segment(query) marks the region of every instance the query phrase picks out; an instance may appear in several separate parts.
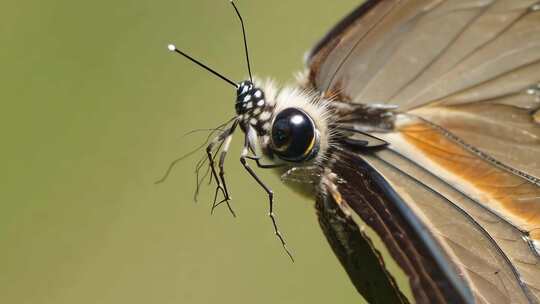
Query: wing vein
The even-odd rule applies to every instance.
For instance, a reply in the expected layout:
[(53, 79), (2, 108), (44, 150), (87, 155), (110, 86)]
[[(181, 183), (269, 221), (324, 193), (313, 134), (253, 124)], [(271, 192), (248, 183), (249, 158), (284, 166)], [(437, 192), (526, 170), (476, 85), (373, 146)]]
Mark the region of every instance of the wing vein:
[(349, 58), (359, 44), (363, 41), (365, 37), (369, 35), (372, 31), (374, 29), (381, 23), (385, 20), (387, 16), (391, 14), (394, 10), (398, 4), (394, 4), (388, 12), (384, 15), (367, 30), (365, 34), (358, 38), (358, 40), (352, 47), (348, 52), (347, 54), (342, 60), (332, 75), (332, 76), (329, 81), (327, 86), (323, 92), (325, 92), (329, 90), (333, 83), (336, 76), (339, 72), (345, 63)]
[(478, 156), (482, 159), (499, 168), (516, 176), (520, 177), (529, 182), (538, 186), (540, 186), (540, 179), (536, 177), (514, 168), (494, 158), (488, 154), (467, 143), (459, 137), (454, 134), (446, 129), (438, 125), (419, 116), (413, 115), (415, 117), (421, 120), (427, 124), (438, 130), (445, 136), (470, 152)]
[[(454, 64), (448, 71), (439, 76), (439, 79), (441, 79), (445, 76), (455, 71), (455, 69), (478, 52), (500, 37), (505, 33), (528, 14), (528, 9), (521, 14), (521, 15), (511, 22), (499, 32), (490, 39), (486, 41), (482, 44), (478, 46), (465, 56)], [(434, 87), (438, 82), (434, 82), (422, 90), (421, 90), (415, 95), (410, 100), (416, 100), (420, 96), (430, 89)], [(409, 109), (411, 110), (425, 105), (418, 105)], [(456, 92), (446, 95), (449, 96), (455, 94)], [(465, 88), (459, 91), (467, 89)], [(443, 99), (444, 98), (438, 98)]]
[(448, 44), (442, 49), (440, 53), (436, 56), (424, 67), (412, 78), (408, 81), (395, 92), (389, 99), (391, 100), (401, 93), (401, 92), (415, 81), (421, 76), (441, 58), (442, 58), (458, 39), (462, 37), (467, 30), (470, 25), (474, 23), (481, 17), (485, 14), (487, 10), (495, 4), (493, 1), (489, 6), (484, 7), (481, 11), (464, 26), (454, 38), (450, 40)]
[[(400, 169), (376, 154), (375, 157), (389, 166), (408, 177), (420, 186), (443, 199), (470, 221), (489, 241), (503, 258), (506, 263), (513, 273), (520, 287), (529, 300), (533, 301), (533, 298), (529, 289), (522, 280), (519, 273), (506, 254), (489, 233), (470, 215), (466, 211), (443, 195), (424, 183)], [(472, 201), (484, 208), (483, 206), (471, 198), (443, 180), (420, 166), (413, 161), (399, 153), (393, 150), (390, 150), (400, 157), (414, 164), (416, 167), (434, 177), (443, 183), (447, 185), (456, 191), (467, 197)], [(492, 211), (486, 208), (490, 213)], [(509, 223), (513, 228), (515, 226)], [(506, 222), (508, 222), (503, 219), (500, 219)], [(517, 229), (522, 233), (522, 230)], [(498, 217), (500, 216), (494, 214)]]

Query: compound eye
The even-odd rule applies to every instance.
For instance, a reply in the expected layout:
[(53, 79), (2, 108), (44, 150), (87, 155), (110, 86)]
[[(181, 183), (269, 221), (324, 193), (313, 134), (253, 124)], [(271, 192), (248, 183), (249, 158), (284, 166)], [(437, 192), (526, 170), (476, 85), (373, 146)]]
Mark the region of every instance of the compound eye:
[(276, 117), (273, 123), (271, 136), (273, 152), (286, 161), (299, 162), (309, 159), (316, 153), (316, 136), (315, 127), (313, 121), (306, 113), (299, 109), (295, 108), (287, 108), (279, 113)]

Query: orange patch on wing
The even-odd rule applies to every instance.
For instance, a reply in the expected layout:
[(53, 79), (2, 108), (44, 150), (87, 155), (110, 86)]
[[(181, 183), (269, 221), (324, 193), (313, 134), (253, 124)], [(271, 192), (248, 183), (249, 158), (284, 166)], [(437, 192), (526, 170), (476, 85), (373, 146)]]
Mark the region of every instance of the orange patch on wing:
[(431, 160), (458, 178), (454, 182), (466, 182), (475, 189), (477, 193), (467, 193), (476, 199), (488, 208), (497, 212), (523, 230), (530, 231), (530, 236), (536, 240), (540, 240), (540, 187), (485, 160), (444, 135), (437, 129), (423, 122), (419, 122), (402, 127), (400, 131), (408, 142), (421, 151)]

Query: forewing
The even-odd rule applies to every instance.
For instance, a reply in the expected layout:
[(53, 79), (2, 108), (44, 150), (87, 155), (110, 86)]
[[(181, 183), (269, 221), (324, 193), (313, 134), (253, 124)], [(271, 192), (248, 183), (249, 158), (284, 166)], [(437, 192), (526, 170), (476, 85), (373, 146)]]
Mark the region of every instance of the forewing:
[(307, 58), (310, 75), (310, 83), (315, 89), (349, 102), (367, 104), (391, 104), (399, 106), (398, 111), (414, 113), (429, 120), (444, 121), (444, 127), (459, 136), (465, 141), (511, 167), (535, 177), (540, 177), (540, 132), (538, 126), (540, 120), (540, 0), (413, 0), (407, 1), (391, 0), (377, 1), (371, 0), (362, 5), (325, 37)]
[[(320, 90), (337, 92), (357, 103), (390, 103), (399, 105), (403, 111), (462, 91), (540, 60), (540, 5), (538, 0), (410, 0), (406, 1), (392, 0), (377, 1), (369, 0), (350, 15), (355, 18), (347, 18), (313, 50), (307, 61), (312, 85)], [(538, 72), (529, 79), (522, 78), (487, 94), (501, 94), (506, 90), (524, 89), (527, 85), (538, 82)], [(475, 100), (484, 99), (483, 96), (476, 96)]]

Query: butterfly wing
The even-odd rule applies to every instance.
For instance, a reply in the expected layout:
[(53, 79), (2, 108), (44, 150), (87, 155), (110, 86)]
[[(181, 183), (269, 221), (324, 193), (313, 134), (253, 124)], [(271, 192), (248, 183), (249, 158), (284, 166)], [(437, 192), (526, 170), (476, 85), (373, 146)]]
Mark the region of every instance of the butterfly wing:
[[(377, 236), (366, 233), (355, 237), (352, 230), (346, 237), (339, 237), (342, 241), (341, 248), (352, 247), (346, 243), (351, 239), (360, 244), (362, 236), (368, 247), (375, 252), (392, 288), (403, 290), (403, 295), (410, 295), (406, 290), (411, 290), (413, 297), (407, 298), (418, 303), (472, 303), (472, 294), (465, 284), (460, 280), (454, 267), (446, 262), (447, 253), (441, 249), (436, 240), (419, 218), (413, 214), (405, 202), (391, 185), (361, 157), (347, 149), (339, 149), (332, 152), (329, 166), (322, 175), (321, 189), (316, 206), (319, 210), (319, 217), (327, 217), (323, 220), (330, 223), (339, 223), (355, 221), (364, 233), (366, 224), (375, 230)], [(348, 273), (356, 286), (363, 284), (367, 285), (372, 283), (372, 277), (361, 268), (374, 261), (365, 261), (359, 252), (352, 250), (336, 250), (332, 235), (341, 235), (343, 230), (340, 225), (322, 225), (323, 230)], [(379, 298), (392, 290), (390, 289), (378, 289), (367, 296), (362, 289), (358, 289), (370, 303), (386, 303)], [(334, 219), (332, 212), (321, 213), (320, 208), (329, 209), (329, 205), (339, 206), (345, 215)], [(351, 262), (345, 263), (342, 260), (355, 261), (361, 273), (356, 276), (351, 276)], [(408, 283), (396, 284), (399, 278), (399, 272), (409, 278)], [(383, 258), (391, 256), (393, 260)], [(395, 263), (398, 268), (392, 267)], [(354, 215), (359, 215), (357, 220)]]
[[(405, 204), (409, 212), (403, 217), (404, 225), (418, 221), (429, 233), (429, 239), (422, 238), (417, 230), (411, 230), (403, 237), (425, 244), (432, 238), (437, 246), (426, 251), (426, 256), (437, 258), (439, 250), (450, 267), (443, 278), (428, 276), (435, 282), (443, 281), (459, 289), (451, 280), (453, 272), (470, 288), (477, 302), (502, 303), (518, 303), (537, 302), (540, 295), (540, 259), (535, 245), (540, 241), (540, 84), (540, 5), (538, 1), (471, 0), (368, 1), (340, 23), (318, 44), (307, 58), (310, 86), (324, 93), (355, 104), (393, 104), (398, 106), (392, 131), (370, 134), (388, 142), (388, 146), (375, 152), (355, 151), (356, 155), (397, 194), (387, 199), (394, 205)], [(398, 233), (370, 222), (370, 217), (356, 210), (364, 205), (374, 203), (350, 199), (346, 202), (381, 238), (387, 247), (392, 247), (389, 236)], [(418, 278), (414, 273), (430, 267), (425, 260), (407, 272), (415, 298), (421, 300), (428, 287), (417, 284)], [(353, 158), (340, 156), (348, 165), (332, 162), (330, 169), (339, 176), (358, 165)], [(408, 266), (393, 250), (388, 250), (404, 270)], [(379, 217), (384, 218), (385, 207)]]
[[(352, 280), (357, 289), (369, 303), (409, 303), (406, 297), (399, 289), (396, 281), (393, 276), (386, 268), (380, 252), (376, 250), (374, 245), (366, 234), (355, 222), (349, 215), (345, 214), (336, 202), (331, 190), (329, 189), (318, 197), (316, 207), (318, 211), (318, 216), (320, 224), (332, 248)], [(367, 276), (370, 280), (364, 280)]]

